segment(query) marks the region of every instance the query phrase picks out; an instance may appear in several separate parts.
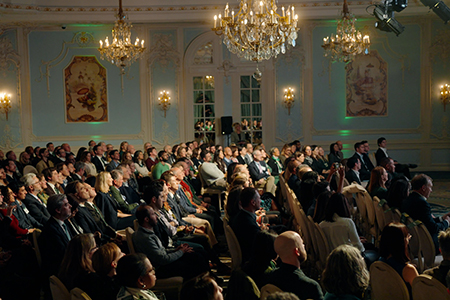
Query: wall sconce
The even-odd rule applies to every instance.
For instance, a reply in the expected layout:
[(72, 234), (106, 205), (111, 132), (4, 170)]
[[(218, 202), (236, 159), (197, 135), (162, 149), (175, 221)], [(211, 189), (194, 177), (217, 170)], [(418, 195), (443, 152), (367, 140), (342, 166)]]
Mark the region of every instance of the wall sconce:
[(160, 107), (164, 112), (164, 117), (166, 117), (166, 112), (170, 107), (171, 103), (170, 102), (171, 97), (170, 99), (169, 92), (164, 90), (161, 93), (160, 91), (160, 95), (158, 98), (159, 103)]
[(6, 120), (8, 120), (8, 115), (9, 111), (11, 108), (11, 96), (10, 94), (6, 95), (7, 94), (1, 94), (0, 97), (0, 111), (4, 113), (6, 116)]
[(284, 92), (284, 97), (283, 102), (284, 106), (288, 109), (288, 113), (290, 116), (290, 110), (292, 106), (293, 108), (294, 102), (294, 91), (292, 88), (288, 87)]
[(446, 111), (446, 106), (450, 101), (450, 87), (448, 84), (444, 84), (446, 85), (441, 86), (440, 91), (440, 97), (441, 101), (444, 106), (444, 111)]

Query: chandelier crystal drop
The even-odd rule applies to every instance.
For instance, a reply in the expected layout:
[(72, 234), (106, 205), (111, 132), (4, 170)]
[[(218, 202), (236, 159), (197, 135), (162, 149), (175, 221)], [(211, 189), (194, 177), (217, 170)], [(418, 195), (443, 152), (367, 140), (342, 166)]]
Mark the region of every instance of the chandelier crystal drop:
[(355, 26), (356, 19), (353, 14), (350, 14), (348, 7), (347, 0), (344, 0), (343, 8), (342, 15), (343, 13), (342, 19), (338, 21), (336, 35), (332, 35), (331, 37), (327, 37), (323, 39), (324, 56), (330, 58), (332, 62), (349, 62), (358, 54), (364, 53), (366, 56), (370, 51), (370, 39), (368, 35), (362, 35), (360, 31), (356, 31)]
[(298, 27), (297, 29), (298, 16), (293, 6), (286, 8), (283, 6), (281, 16), (277, 12), (276, 0), (241, 0), (237, 14), (233, 8), (230, 14), (230, 8), (228, 4), (226, 5), (223, 16), (221, 14), (214, 16), (214, 28), (211, 29), (218, 35), (223, 37), (223, 42), (231, 53), (237, 54), (239, 58), (257, 62), (275, 57), (280, 54), (284, 54), (290, 47), (295, 47), (296, 43)]
[(119, 0), (119, 10), (115, 24), (112, 30), (112, 37), (111, 44), (107, 36), (104, 42), (100, 39), (100, 46), (98, 49), (101, 55), (101, 59), (107, 60), (121, 69), (121, 74), (125, 74), (125, 68), (129, 66), (140, 57), (145, 50), (144, 41), (136, 38), (134, 45), (131, 41), (131, 31), (132, 27), (131, 23), (125, 21), (126, 18), (123, 12), (122, 5), (122, 0)]

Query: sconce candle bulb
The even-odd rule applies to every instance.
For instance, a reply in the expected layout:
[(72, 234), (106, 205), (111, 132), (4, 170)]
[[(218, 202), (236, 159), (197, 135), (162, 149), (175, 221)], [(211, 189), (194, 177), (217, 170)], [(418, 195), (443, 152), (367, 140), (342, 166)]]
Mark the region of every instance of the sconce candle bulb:
[(446, 111), (446, 106), (450, 101), (450, 86), (447, 84), (440, 86), (440, 97), (441, 101), (444, 106), (444, 111)]
[(164, 90), (160, 92), (160, 96), (158, 98), (159, 103), (160, 107), (164, 112), (164, 117), (166, 117), (166, 111), (170, 108), (171, 102), (170, 104), (170, 99), (169, 92)]
[(292, 106), (293, 108), (294, 102), (294, 90), (290, 87), (288, 87), (288, 88), (284, 90), (284, 97), (283, 102), (284, 106), (288, 109), (288, 115), (290, 115), (290, 110)]
[(6, 117), (6, 120), (8, 120), (8, 117), (9, 111), (11, 108), (11, 95), (9, 94), (1, 94), (0, 97), (0, 111), (4, 113)]

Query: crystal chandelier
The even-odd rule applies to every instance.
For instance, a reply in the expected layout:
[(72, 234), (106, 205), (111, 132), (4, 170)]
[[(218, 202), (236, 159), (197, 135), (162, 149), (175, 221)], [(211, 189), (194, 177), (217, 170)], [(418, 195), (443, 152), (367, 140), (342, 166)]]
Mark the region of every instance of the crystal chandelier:
[[(214, 16), (214, 28), (211, 29), (218, 35), (223, 37), (223, 42), (227, 47), (229, 51), (247, 60), (259, 62), (263, 60), (269, 60), (272, 56), (277, 57), (281, 52), (283, 55), (290, 46), (295, 47), (298, 29), (297, 27), (298, 15), (295, 14), (294, 6), (290, 6), (287, 10), (282, 6), (282, 15), (277, 14), (276, 0), (241, 0), (237, 14), (232, 8), (230, 13), (230, 7), (226, 5), (223, 17), (221, 14)], [(254, 75), (262, 76), (258, 68)]]
[(342, 15), (343, 13), (342, 19), (338, 21), (336, 35), (334, 36), (324, 38), (322, 47), (323, 47), (325, 51), (324, 56), (330, 58), (332, 62), (344, 62), (346, 63), (352, 60), (355, 55), (362, 53), (366, 55), (370, 53), (370, 39), (368, 35), (362, 35), (360, 31), (356, 31), (355, 26), (356, 18), (349, 12), (348, 7), (347, 0), (344, 0), (343, 8)]
[(121, 74), (125, 74), (125, 68), (130, 66), (133, 62), (137, 60), (145, 50), (144, 44), (144, 40), (140, 41), (138, 37), (133, 45), (131, 42), (131, 28), (133, 27), (130, 23), (125, 21), (125, 16), (122, 7), (122, 0), (119, 0), (119, 10), (115, 24), (112, 30), (112, 44), (109, 43), (108, 37), (106, 37), (105, 41), (100, 40), (100, 46), (98, 49), (101, 55), (101, 60), (106, 59), (121, 69)]

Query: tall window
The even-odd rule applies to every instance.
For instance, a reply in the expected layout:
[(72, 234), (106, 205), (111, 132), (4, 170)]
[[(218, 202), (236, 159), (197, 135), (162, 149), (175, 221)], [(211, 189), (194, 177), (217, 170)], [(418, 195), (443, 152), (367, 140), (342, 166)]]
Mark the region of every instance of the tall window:
[(256, 144), (262, 142), (262, 108), (260, 100), (260, 84), (251, 76), (240, 76), (240, 94), (241, 116), (241, 127), (244, 132), (246, 132), (246, 137), (251, 143)]
[(215, 101), (214, 82), (214, 76), (204, 76), (202, 77), (193, 77), (194, 120), (195, 140), (202, 140), (208, 143), (215, 143), (215, 133), (216, 129), (215, 118), (215, 110), (214, 105)]

